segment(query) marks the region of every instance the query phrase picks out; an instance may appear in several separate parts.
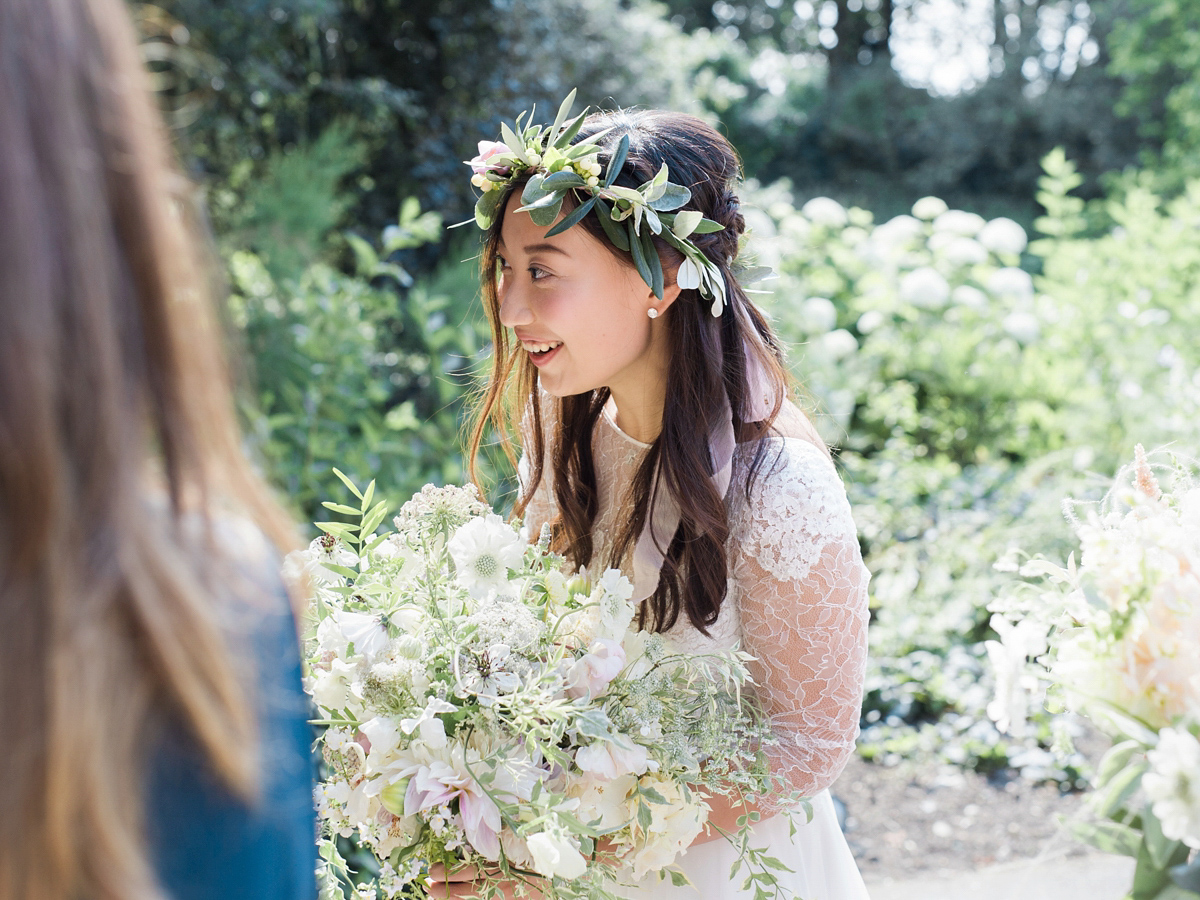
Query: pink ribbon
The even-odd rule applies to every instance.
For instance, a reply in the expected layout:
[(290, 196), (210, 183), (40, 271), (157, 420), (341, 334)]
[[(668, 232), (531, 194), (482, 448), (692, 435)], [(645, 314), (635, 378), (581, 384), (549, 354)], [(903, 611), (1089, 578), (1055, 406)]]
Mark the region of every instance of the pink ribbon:
[[(633, 602), (637, 603), (651, 596), (657, 588), (666, 552), (682, 518), (678, 502), (666, 484), (661, 481), (661, 469), (655, 473), (651, 488), (651, 508), (644, 527), (635, 544), (633, 556)], [(722, 424), (709, 435), (709, 448), (714, 467), (712, 481), (720, 496), (725, 498), (731, 482), (733, 455), (736, 444), (731, 407), (727, 395), (723, 400)], [(765, 421), (774, 408), (776, 395), (759, 360), (747, 342), (744, 346), (747, 369), (747, 407), (743, 412), (743, 422)], [(757, 336), (757, 332), (752, 328), (742, 331)], [(759, 352), (769, 352), (760, 345)]]

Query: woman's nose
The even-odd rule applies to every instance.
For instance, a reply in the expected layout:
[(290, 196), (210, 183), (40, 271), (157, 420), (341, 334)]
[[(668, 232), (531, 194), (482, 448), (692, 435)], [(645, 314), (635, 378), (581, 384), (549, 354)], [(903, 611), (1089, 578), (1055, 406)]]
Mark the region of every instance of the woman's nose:
[(511, 328), (531, 324), (534, 318), (532, 309), (523, 290), (517, 285), (510, 284), (501, 286), (499, 293), (499, 317), (502, 325)]

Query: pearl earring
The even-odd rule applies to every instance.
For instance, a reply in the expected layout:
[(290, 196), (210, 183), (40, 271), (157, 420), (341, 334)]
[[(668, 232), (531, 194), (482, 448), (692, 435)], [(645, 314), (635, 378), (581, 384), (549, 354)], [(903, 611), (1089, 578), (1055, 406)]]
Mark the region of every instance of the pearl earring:
[(649, 318), (654, 319), (658, 317), (659, 313), (657, 309), (653, 307), (649, 308), (647, 313)]

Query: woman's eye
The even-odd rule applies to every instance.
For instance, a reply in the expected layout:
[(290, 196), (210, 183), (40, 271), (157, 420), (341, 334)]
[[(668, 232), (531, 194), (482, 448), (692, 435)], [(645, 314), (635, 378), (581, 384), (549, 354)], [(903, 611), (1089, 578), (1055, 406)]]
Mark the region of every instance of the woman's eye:
[(530, 266), (529, 270), (532, 280), (536, 281), (549, 276), (547, 271), (536, 266)]

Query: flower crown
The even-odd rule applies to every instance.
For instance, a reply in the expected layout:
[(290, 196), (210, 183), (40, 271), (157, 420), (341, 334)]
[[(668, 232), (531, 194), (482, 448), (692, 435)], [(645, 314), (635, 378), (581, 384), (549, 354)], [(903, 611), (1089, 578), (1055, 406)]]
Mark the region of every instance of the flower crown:
[[(502, 123), (502, 142), (479, 141), (479, 154), (467, 163), (473, 170), (472, 183), (482, 191), (475, 207), (475, 221), (481, 229), (489, 230), (508, 193), (507, 187), (527, 177), (518, 212), (527, 212), (535, 224), (552, 227), (545, 236), (550, 237), (566, 230), (594, 211), (608, 238), (616, 247), (631, 254), (637, 271), (659, 300), (663, 298), (664, 274), (652, 237), (657, 235), (685, 257), (675, 278), (680, 289), (696, 289), (711, 302), (712, 316), (720, 316), (725, 304), (725, 281), (719, 269), (688, 237), (719, 231), (725, 226), (704, 217), (699, 211), (682, 209), (691, 200), (691, 189), (671, 182), (665, 162), (654, 177), (635, 189), (613, 184), (627, 157), (630, 142), (627, 133), (619, 141), (603, 177), (597, 140), (609, 132), (608, 128), (576, 144), (571, 143), (583, 124), (587, 111), (567, 120), (577, 92), (573, 89), (562, 103), (552, 126), (534, 126), (525, 121), (527, 112), (517, 117), (514, 129)], [(568, 192), (574, 195), (576, 206), (554, 226)]]

